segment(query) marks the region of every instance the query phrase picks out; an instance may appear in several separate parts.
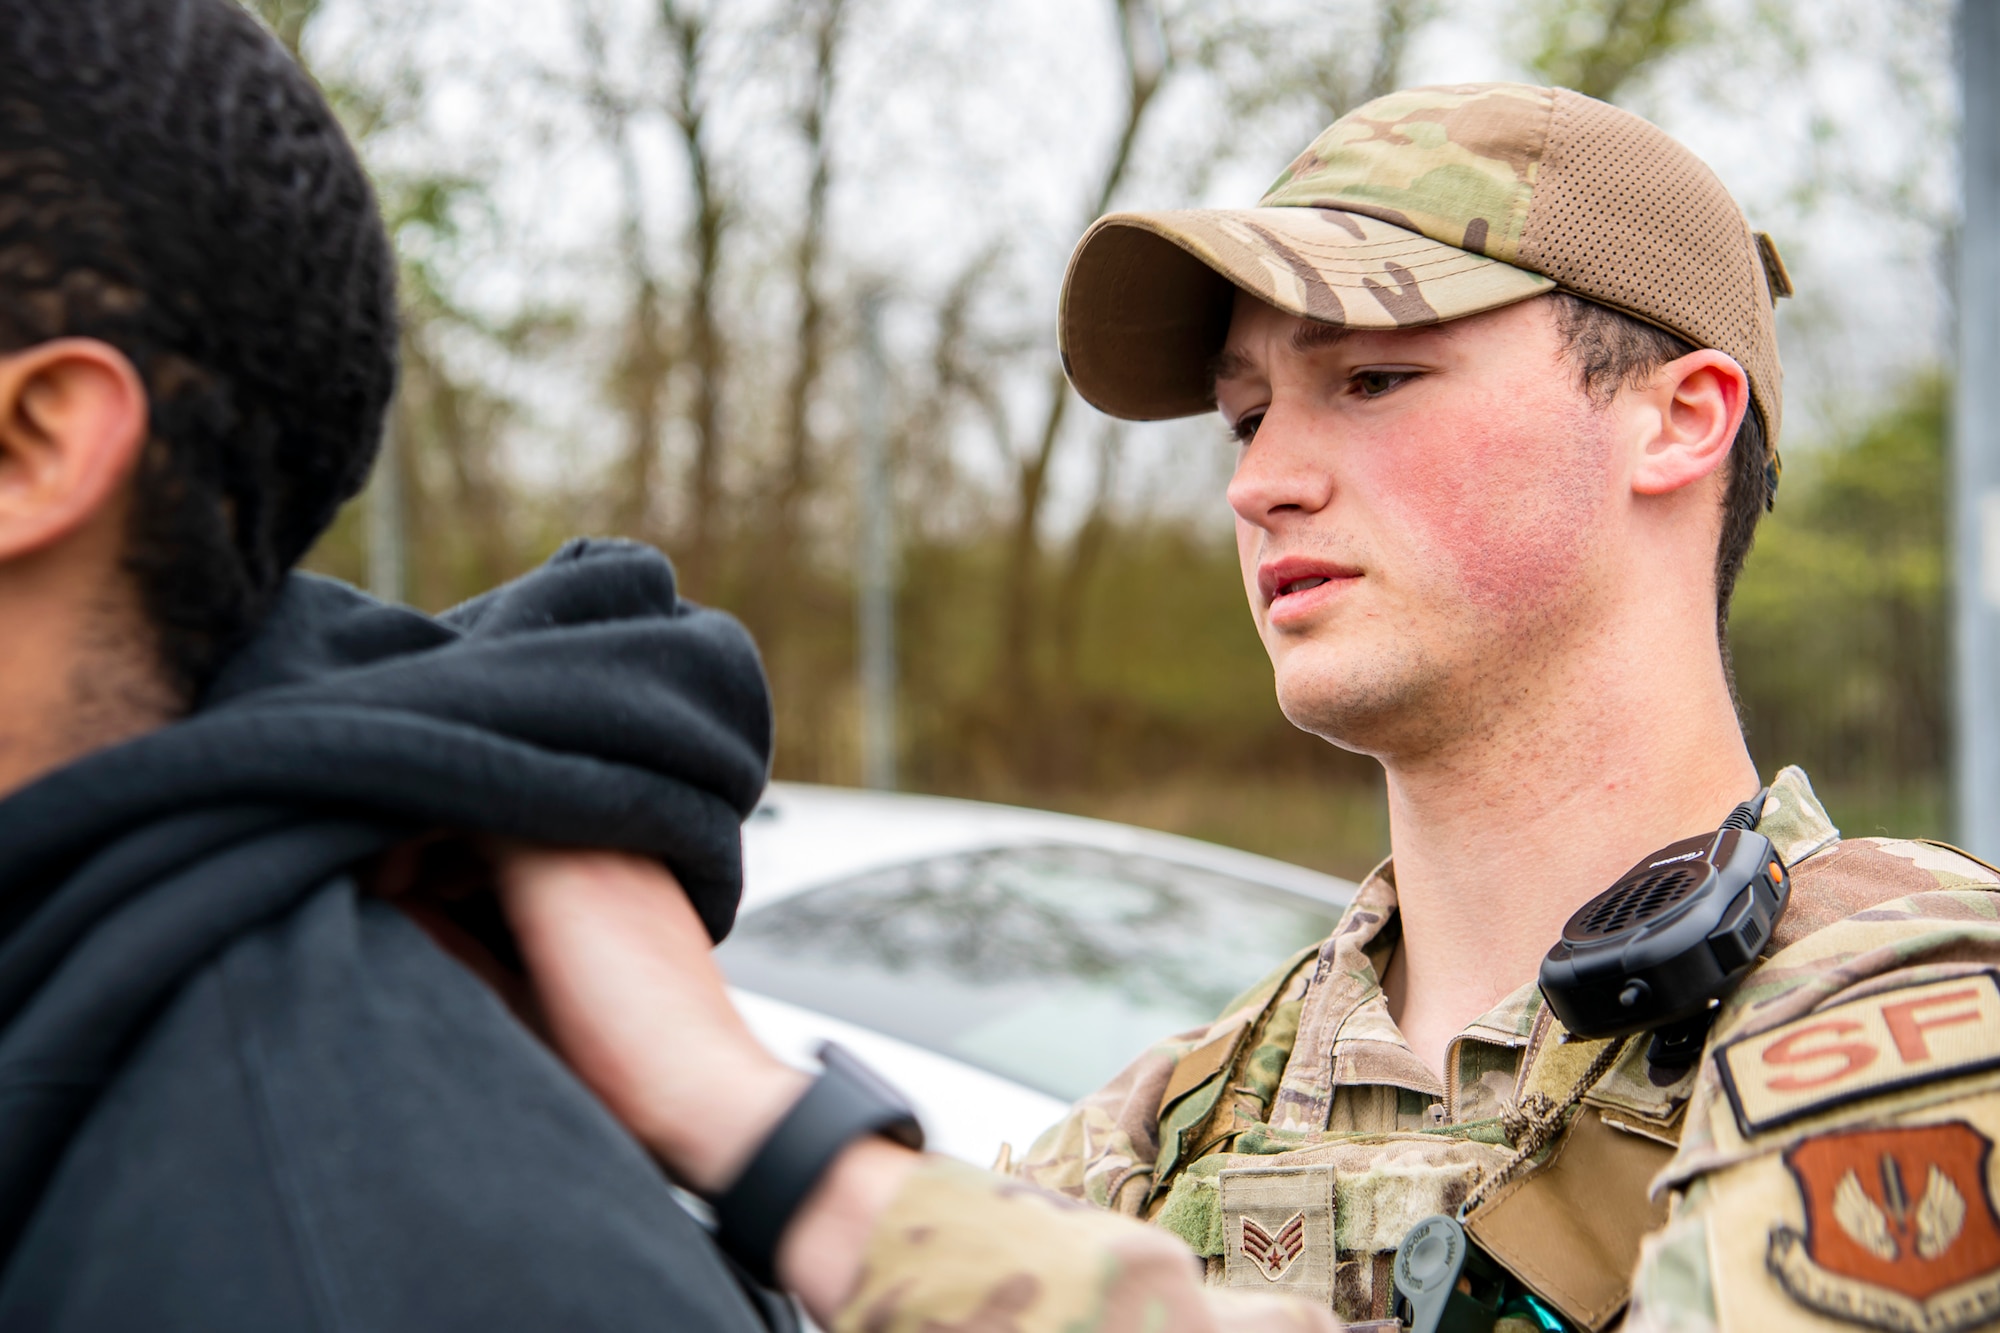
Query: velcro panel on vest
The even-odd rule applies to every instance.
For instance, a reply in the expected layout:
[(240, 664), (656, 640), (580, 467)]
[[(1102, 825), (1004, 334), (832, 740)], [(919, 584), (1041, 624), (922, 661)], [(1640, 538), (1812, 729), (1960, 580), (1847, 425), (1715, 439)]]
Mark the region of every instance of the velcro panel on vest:
[(1171, 1074), (1160, 1100), (1162, 1114), (1181, 1098), (1226, 1069), (1232, 1060), (1240, 1043), (1254, 1023), (1246, 1019), (1181, 1057)]
[(1248, 1017), (1184, 1057), (1173, 1072), (1163, 1097), (1159, 1131), (1159, 1150), (1151, 1178), (1154, 1190), (1172, 1179), (1201, 1145), (1187, 1141), (1210, 1117), (1226, 1089), (1225, 1073), (1254, 1022)]
[(1219, 1256), (1231, 1242), (1218, 1198), (1221, 1175), (1243, 1169), (1322, 1167), (1333, 1172), (1336, 1195), (1334, 1245), (1336, 1251), (1392, 1254), (1412, 1225), (1430, 1214), (1455, 1211), (1479, 1179), (1498, 1168), (1512, 1153), (1503, 1145), (1436, 1132), (1359, 1135), (1270, 1155), (1222, 1153), (1206, 1157), (1183, 1172), (1150, 1220), (1181, 1236), (1198, 1255)]
[(1648, 1199), (1648, 1184), (1674, 1155), (1671, 1146), (1612, 1127), (1594, 1108), (1579, 1107), (1550, 1159), (1536, 1171), (1507, 1185), (1466, 1220), (1465, 1227), (1482, 1249), (1572, 1322), (1595, 1333), (1608, 1327), (1626, 1305), (1643, 1238), (1666, 1222), (1666, 1201)]
[(1189, 1141), (1213, 1116), (1226, 1093), (1230, 1074), (1245, 1055), (1252, 1036), (1283, 1006), (1285, 993), (1313, 966), (1320, 946), (1312, 946), (1298, 952), (1257, 986), (1234, 1002), (1230, 1011), (1211, 1028), (1207, 1041), (1180, 1057), (1162, 1093), (1159, 1111), (1159, 1146), (1152, 1176), (1154, 1194), (1170, 1185), (1191, 1154), (1211, 1145)]

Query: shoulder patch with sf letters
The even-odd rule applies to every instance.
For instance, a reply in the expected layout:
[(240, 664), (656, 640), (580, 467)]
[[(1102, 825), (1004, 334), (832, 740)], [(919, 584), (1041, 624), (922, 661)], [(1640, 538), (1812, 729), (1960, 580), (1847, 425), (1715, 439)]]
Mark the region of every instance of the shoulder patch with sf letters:
[(1765, 1032), (1728, 1042), (1715, 1053), (1721, 1079), (1742, 1133), (1749, 1137), (1830, 1107), (1945, 1078), (2000, 1067), (2000, 975), (1987, 971), (1946, 980), (1897, 988), (1819, 1010)]

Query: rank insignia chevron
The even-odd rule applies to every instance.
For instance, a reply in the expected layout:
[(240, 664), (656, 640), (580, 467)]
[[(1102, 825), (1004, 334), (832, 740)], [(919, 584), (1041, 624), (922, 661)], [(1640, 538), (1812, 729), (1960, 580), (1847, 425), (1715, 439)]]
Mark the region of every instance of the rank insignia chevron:
[(1295, 1213), (1272, 1234), (1248, 1215), (1239, 1216), (1242, 1251), (1270, 1281), (1277, 1281), (1303, 1252), (1305, 1247), (1305, 1227), (1303, 1213)]

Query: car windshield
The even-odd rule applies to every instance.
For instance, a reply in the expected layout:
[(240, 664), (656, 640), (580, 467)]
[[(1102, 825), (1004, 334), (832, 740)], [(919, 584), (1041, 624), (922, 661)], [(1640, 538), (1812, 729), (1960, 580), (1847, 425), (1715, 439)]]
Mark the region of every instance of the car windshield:
[(733, 985), (892, 1035), (1071, 1101), (1100, 1086), (1152, 1041), (1215, 1019), (1227, 1003), (1286, 957), (1330, 934), (1339, 913), (1336, 906), (1236, 877), (1160, 859), (1076, 846), (1007, 847), (938, 857), (871, 872), (747, 912), (716, 955)]

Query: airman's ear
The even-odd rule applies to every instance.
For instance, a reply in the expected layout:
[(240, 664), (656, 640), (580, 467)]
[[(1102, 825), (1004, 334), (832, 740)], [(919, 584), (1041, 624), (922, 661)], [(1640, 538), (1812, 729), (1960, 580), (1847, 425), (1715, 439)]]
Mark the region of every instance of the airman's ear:
[(92, 338), (65, 338), (38, 344), (0, 357), (0, 563), (48, 548), (82, 527), (112, 504), (135, 468), (149, 434), (149, 408), (146, 390), (130, 360), (114, 346)]
[(1749, 384), (1743, 368), (1725, 353), (1703, 348), (1662, 366), (1646, 388), (1625, 391), (1635, 396), (1642, 426), (1631, 484), (1636, 494), (1663, 495), (1684, 488), (1723, 467), (1749, 404)]

